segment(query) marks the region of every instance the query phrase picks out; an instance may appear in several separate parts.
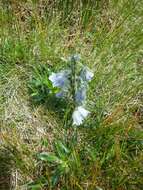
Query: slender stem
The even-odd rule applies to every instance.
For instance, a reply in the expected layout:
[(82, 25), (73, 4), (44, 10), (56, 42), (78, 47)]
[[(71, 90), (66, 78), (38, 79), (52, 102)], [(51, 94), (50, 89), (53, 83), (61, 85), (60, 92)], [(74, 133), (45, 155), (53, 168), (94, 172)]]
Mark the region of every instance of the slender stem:
[(72, 141), (72, 142), (75, 141), (75, 140), (77, 136), (77, 132), (75, 128), (74, 131), (72, 127), (71, 129), (72, 123), (72, 114), (76, 106), (75, 94), (76, 92), (76, 61), (73, 57), (73, 59), (70, 66), (71, 68), (71, 80), (70, 78), (71, 86), (71, 104), (68, 106), (70, 107), (67, 113), (66, 117), (67, 121), (66, 124), (67, 127), (67, 123), (69, 127), (67, 131), (66, 138), (66, 142), (68, 143)]
[(70, 65), (69, 66), (71, 69), (71, 73), (70, 84), (71, 88), (70, 92), (71, 96), (71, 102), (69, 103), (69, 107), (67, 109), (64, 117), (64, 121), (62, 122), (64, 122), (64, 126), (67, 126), (67, 124), (70, 128), (72, 124), (72, 118), (71, 116), (74, 110), (76, 105), (75, 104), (75, 100), (76, 84), (76, 60), (73, 58)]
[(75, 109), (75, 99), (76, 85), (76, 61), (73, 57), (72, 65), (71, 66), (72, 70), (71, 68), (72, 72), (71, 83), (71, 89), (72, 93), (71, 91), (72, 96), (73, 106)]

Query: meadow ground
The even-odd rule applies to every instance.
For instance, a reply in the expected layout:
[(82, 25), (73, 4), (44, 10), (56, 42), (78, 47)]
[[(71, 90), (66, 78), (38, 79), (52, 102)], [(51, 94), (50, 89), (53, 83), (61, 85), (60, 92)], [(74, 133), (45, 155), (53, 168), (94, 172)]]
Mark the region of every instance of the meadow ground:
[[(0, 7), (0, 117), (0, 190), (6, 190), (10, 189), (19, 190), (24, 190), (28, 189), (35, 190), (135, 190), (141, 190), (143, 186), (143, 75), (143, 0), (127, 0), (75, 1), (61, 0), (57, 1), (31, 0), (20, 1), (16, 0), (0, 0)], [(75, 129), (71, 128), (67, 128), (63, 122), (67, 108), (63, 103), (49, 99), (46, 89), (46, 82), (48, 79), (48, 69), (55, 71), (65, 66), (64, 59), (73, 54), (80, 54), (83, 63), (87, 65), (94, 73), (94, 78), (90, 84), (87, 106), (91, 113), (89, 117), (82, 126)], [(39, 160), (38, 154), (46, 151), (49, 155)], [(76, 140), (73, 138), (76, 132)]]

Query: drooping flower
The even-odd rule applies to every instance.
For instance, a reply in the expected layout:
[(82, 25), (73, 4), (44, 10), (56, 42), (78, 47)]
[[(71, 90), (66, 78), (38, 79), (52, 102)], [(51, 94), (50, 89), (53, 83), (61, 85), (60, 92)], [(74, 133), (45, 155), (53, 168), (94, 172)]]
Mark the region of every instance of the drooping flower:
[(87, 91), (86, 86), (81, 86), (83, 87), (79, 88), (75, 94), (75, 99), (77, 104), (80, 105), (84, 103), (86, 99), (86, 89)]
[(89, 70), (86, 70), (86, 79), (87, 81), (91, 81), (94, 75), (94, 73)]
[(87, 117), (90, 112), (81, 106), (77, 106), (79, 107), (75, 108), (75, 110), (72, 115), (73, 121), (73, 125), (77, 125), (78, 126), (82, 124), (84, 119)]
[(69, 81), (68, 76), (69, 72), (65, 71), (62, 71), (58, 73), (52, 73), (49, 77), (49, 79), (52, 83), (54, 88), (55, 87), (64, 88), (68, 86), (70, 82)]
[(91, 81), (94, 75), (94, 74), (88, 67), (84, 67), (82, 71), (81, 72), (80, 77), (81, 75), (82, 80), (87, 81)]

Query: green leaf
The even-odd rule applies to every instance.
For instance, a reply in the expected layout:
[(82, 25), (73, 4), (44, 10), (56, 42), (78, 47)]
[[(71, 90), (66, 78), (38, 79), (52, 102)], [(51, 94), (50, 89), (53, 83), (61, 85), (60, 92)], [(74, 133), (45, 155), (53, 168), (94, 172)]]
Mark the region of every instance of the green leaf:
[(71, 153), (70, 152), (67, 148), (61, 141), (57, 141), (56, 143), (56, 147), (57, 151), (60, 156), (64, 155), (65, 157), (65, 154)]
[(58, 169), (57, 169), (53, 175), (51, 179), (52, 185), (54, 188), (55, 184), (56, 186), (59, 181), (61, 174)]
[(38, 157), (40, 158), (38, 159), (42, 159), (41, 160), (55, 163), (61, 163), (61, 161), (58, 157), (51, 153), (43, 152), (41, 153), (40, 153)]
[(43, 81), (43, 85), (44, 83), (47, 87), (51, 87), (50, 81), (46, 79), (44, 79)]
[(40, 184), (34, 184), (32, 185), (31, 183), (29, 186), (28, 184), (28, 189), (35, 190), (41, 190), (42, 188)]
[(32, 93), (31, 96), (34, 97), (32, 96), (37, 96), (38, 94), (38, 92), (34, 92), (36, 93)]

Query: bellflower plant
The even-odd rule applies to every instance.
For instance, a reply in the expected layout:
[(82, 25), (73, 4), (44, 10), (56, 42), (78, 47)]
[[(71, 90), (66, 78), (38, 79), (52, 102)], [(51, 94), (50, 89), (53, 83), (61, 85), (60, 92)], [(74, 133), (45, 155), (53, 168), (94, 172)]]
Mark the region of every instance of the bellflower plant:
[(89, 111), (85, 109), (86, 99), (86, 95), (88, 87), (88, 81), (89, 83), (92, 79), (94, 75), (94, 73), (86, 66), (80, 63), (80, 56), (78, 55), (72, 55), (72, 56), (68, 58), (69, 63), (69, 67), (67, 70), (63, 70), (57, 73), (53, 73), (49, 76), (49, 80), (52, 82), (53, 86), (59, 88), (59, 92), (56, 95), (56, 97), (60, 98), (64, 98), (64, 97), (69, 99), (71, 107), (72, 107), (72, 125), (74, 125), (78, 126), (82, 124), (84, 120), (89, 114), (90, 113)]
[(94, 75), (95, 74), (91, 71), (90, 70), (88, 67), (84, 67), (81, 71), (80, 76), (83, 81), (91, 81)]
[(87, 92), (86, 86), (84, 86), (80, 88), (76, 91), (75, 95), (75, 99), (77, 104), (82, 105), (86, 100), (86, 90)]
[(63, 71), (62, 71), (58, 73), (53, 73), (49, 76), (49, 80), (52, 82), (53, 86), (53, 87), (66, 88), (69, 84), (68, 76), (69, 72)]
[(57, 99), (58, 98), (61, 98), (65, 96), (66, 92), (67, 93), (70, 86), (70, 82), (69, 78), (70, 72), (69, 70), (65, 70), (57, 73), (52, 73), (49, 77), (49, 79), (52, 83), (54, 88), (55, 87), (58, 87), (60, 91), (56, 94)]
[(79, 107), (76, 107), (72, 115), (73, 123), (73, 125), (77, 125), (77, 126), (82, 124), (84, 119), (87, 117), (90, 112), (87, 110), (82, 106), (77, 106)]

